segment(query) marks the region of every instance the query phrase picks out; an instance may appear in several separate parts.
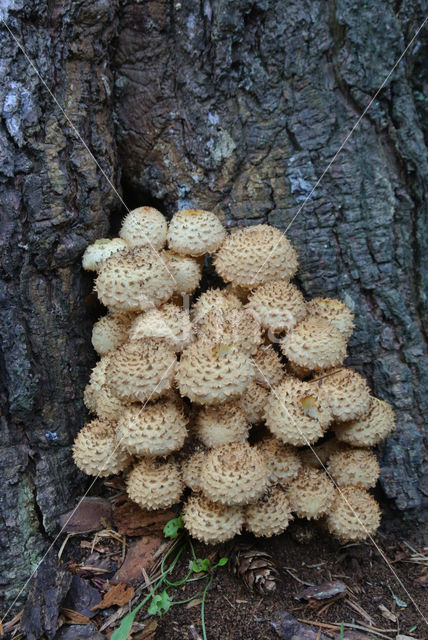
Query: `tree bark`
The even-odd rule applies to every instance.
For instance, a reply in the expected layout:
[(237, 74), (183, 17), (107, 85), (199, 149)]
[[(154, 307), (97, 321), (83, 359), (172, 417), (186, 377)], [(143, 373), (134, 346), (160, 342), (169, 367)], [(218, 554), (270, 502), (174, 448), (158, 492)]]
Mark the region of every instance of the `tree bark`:
[[(114, 2), (107, 0), (12, 0), (3, 4), (1, 14), (111, 181), (118, 187), (122, 173), (123, 195), (129, 205), (155, 204), (170, 216), (177, 207), (194, 206), (215, 210), (228, 226), (268, 222), (284, 229), (299, 214), (287, 233), (300, 253), (299, 283), (307, 296), (337, 296), (355, 309), (357, 326), (350, 345), (349, 362), (369, 378), (374, 394), (394, 404), (399, 427), (380, 449), (383, 490), (407, 516), (420, 515), (425, 495), (423, 428), (428, 384), (424, 358), (426, 341), (424, 282), (427, 261), (425, 192), (428, 164), (420, 115), (426, 114), (423, 31), (395, 70), (336, 159), (335, 154), (423, 20), (423, 2), (354, 3), (350, 0), (227, 0), (141, 0)], [(2, 352), (1, 365), (2, 483), (0, 555), (3, 597), (11, 603), (57, 529), (57, 518), (89, 483), (74, 469), (69, 445), (86, 417), (81, 396), (95, 358), (89, 339), (95, 312), (87, 302), (92, 283), (79, 264), (86, 245), (118, 228), (121, 202), (5, 27), (0, 23), (2, 39), (0, 202), (2, 213)]]

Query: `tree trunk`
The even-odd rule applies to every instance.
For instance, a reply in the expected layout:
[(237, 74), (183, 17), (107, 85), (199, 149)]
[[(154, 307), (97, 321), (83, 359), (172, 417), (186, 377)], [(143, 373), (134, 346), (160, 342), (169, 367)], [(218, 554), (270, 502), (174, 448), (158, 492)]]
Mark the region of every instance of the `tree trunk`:
[(90, 483), (73, 466), (69, 447), (85, 416), (81, 395), (95, 358), (89, 339), (95, 313), (87, 301), (92, 279), (80, 269), (81, 256), (87, 244), (117, 228), (121, 202), (102, 172), (118, 187), (120, 169), (124, 196), (129, 205), (155, 204), (170, 216), (177, 207), (194, 206), (215, 210), (229, 226), (267, 222), (285, 229), (298, 212), (288, 234), (300, 253), (299, 283), (307, 296), (337, 296), (355, 309), (357, 326), (350, 345), (349, 363), (367, 375), (374, 393), (395, 405), (399, 428), (381, 448), (383, 490), (407, 516), (419, 515), (427, 489), (422, 486), (425, 450), (423, 443), (424, 398), (428, 385), (424, 360), (424, 283), (427, 255), (424, 207), (428, 162), (419, 115), (425, 114), (422, 31), (336, 159), (335, 154), (423, 20), (423, 3), (381, 1), (356, 5), (350, 0), (253, 0), (176, 0), (137, 0), (119, 3), (106, 0), (9, 1), (1, 14), (98, 161), (98, 167), (3, 24), (2, 35), (0, 102), (2, 113), (0, 172), (2, 217), (2, 429), (3, 459), (0, 481), (5, 490), (0, 506), (3, 523), (0, 554), (4, 597), (11, 602), (57, 529), (57, 515), (71, 507), (77, 495)]

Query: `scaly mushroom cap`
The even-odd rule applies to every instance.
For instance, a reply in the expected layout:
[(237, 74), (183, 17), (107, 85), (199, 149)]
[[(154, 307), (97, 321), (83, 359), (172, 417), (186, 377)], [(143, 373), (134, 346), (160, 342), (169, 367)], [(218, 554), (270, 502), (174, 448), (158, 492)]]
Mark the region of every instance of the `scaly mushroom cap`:
[(212, 448), (232, 442), (245, 442), (248, 437), (249, 426), (245, 416), (237, 401), (233, 401), (216, 407), (206, 406), (200, 409), (195, 421), (196, 434), (205, 446)]
[(297, 254), (289, 241), (280, 230), (270, 226), (262, 224), (237, 230), (228, 236), (214, 258), (214, 264), (217, 271), (224, 281), (249, 288), (253, 287), (268, 281), (282, 278), (288, 280), (293, 277), (297, 269)]
[(272, 484), (278, 483), (284, 487), (288, 486), (297, 476), (302, 466), (302, 464), (297, 449), (289, 445), (284, 444), (275, 437), (269, 437), (257, 443), (256, 447), (263, 453), (269, 472), (269, 479)]
[(130, 453), (139, 456), (165, 456), (180, 449), (183, 445), (187, 434), (186, 426), (188, 421), (178, 403), (171, 399), (163, 398), (152, 404), (129, 406), (119, 419), (117, 425), (117, 438), (120, 445)]
[(212, 253), (216, 251), (223, 242), (226, 235), (226, 232), (218, 217), (213, 212), (197, 209), (183, 209), (174, 214), (169, 224), (167, 239), (169, 248), (178, 254), (182, 254), (194, 256), (200, 256), (206, 253)]
[(117, 349), (106, 370), (106, 383), (113, 393), (122, 400), (130, 402), (143, 402), (155, 399), (171, 388), (176, 368), (176, 356), (172, 348), (160, 339), (147, 338), (129, 342)]
[(270, 537), (281, 533), (287, 529), (289, 523), (292, 519), (290, 504), (287, 494), (279, 485), (268, 490), (256, 503), (248, 505), (244, 508), (245, 527), (257, 537)]
[(270, 431), (284, 443), (299, 446), (313, 444), (325, 433), (332, 419), (331, 411), (324, 397), (319, 394), (315, 386), (294, 378), (284, 378), (280, 384), (272, 389), (267, 400), (265, 408), (265, 421)]
[(238, 298), (234, 294), (221, 289), (211, 288), (201, 294), (191, 309), (191, 319), (197, 324), (202, 321), (207, 313), (213, 309), (221, 309), (226, 314), (230, 311), (236, 309), (242, 309), (242, 304)]
[(126, 407), (126, 403), (122, 401), (113, 394), (106, 384), (106, 372), (109, 366), (112, 357), (115, 351), (111, 351), (100, 359), (92, 371), (90, 377), (90, 382), (86, 387), (84, 393), (84, 403), (88, 410), (96, 414), (100, 418), (108, 420), (117, 420)]
[(306, 303), (306, 308), (309, 315), (315, 317), (322, 318), (332, 323), (342, 334), (347, 342), (352, 334), (354, 327), (353, 318), (354, 320), (354, 315), (347, 305), (338, 300), (329, 298), (322, 298), (318, 297), (311, 300)]
[(317, 385), (320, 390), (325, 396), (330, 406), (334, 419), (338, 421), (345, 421), (354, 420), (367, 415), (371, 402), (369, 388), (364, 378), (358, 373), (351, 369), (343, 368), (335, 372), (322, 372), (319, 379), (312, 382), (313, 385)]
[(153, 249), (158, 250), (162, 249), (166, 245), (167, 229), (167, 221), (160, 211), (152, 207), (144, 206), (130, 211), (124, 219), (119, 234), (120, 237), (125, 240), (129, 247), (133, 248), (138, 247), (149, 246)]
[(346, 340), (337, 328), (325, 319), (314, 317), (310, 317), (298, 324), (281, 340), (280, 344), (282, 352), (293, 364), (318, 371), (324, 369), (340, 366), (346, 357)]
[(220, 308), (216, 308), (209, 311), (198, 323), (197, 329), (199, 336), (208, 338), (212, 342), (216, 344), (231, 344), (235, 345), (242, 351), (247, 354), (251, 355), (256, 353), (262, 341), (262, 330), (260, 324), (250, 311), (242, 309), (232, 309), (224, 310)]
[(158, 253), (149, 247), (141, 247), (117, 253), (104, 261), (97, 277), (95, 287), (101, 302), (113, 310), (124, 311), (132, 311), (147, 310), (165, 302), (171, 297), (175, 287), (175, 282), (167, 267), (166, 263)]
[(127, 341), (129, 331), (133, 317), (131, 314), (110, 313), (102, 317), (94, 324), (92, 332), (92, 344), (97, 353), (101, 356), (105, 355), (122, 344)]
[(249, 424), (257, 424), (263, 421), (264, 409), (270, 392), (263, 386), (255, 381), (252, 381), (239, 399), (239, 404)]
[(296, 286), (292, 284), (287, 280), (273, 280), (260, 285), (250, 294), (247, 306), (247, 308), (252, 309), (262, 326), (274, 334), (278, 332), (288, 331), (305, 318), (307, 313), (303, 296)]
[(115, 423), (104, 419), (95, 419), (84, 426), (77, 435), (72, 448), (74, 461), (77, 467), (85, 473), (90, 475), (103, 477), (119, 473), (126, 468), (130, 460), (129, 454), (116, 445)]
[(212, 501), (228, 505), (241, 505), (250, 503), (257, 500), (266, 490), (269, 480), (269, 474), (264, 457), (258, 450), (247, 443), (234, 442), (210, 450), (206, 456), (205, 464), (201, 470), (200, 480), (203, 493)]
[(343, 486), (337, 493), (327, 519), (327, 526), (329, 531), (343, 543), (350, 542), (359, 542), (374, 534), (380, 525), (381, 515), (379, 506), (373, 497), (365, 490), (359, 487), (349, 486)]
[(271, 344), (260, 346), (253, 359), (256, 375), (256, 382), (257, 382), (269, 389), (278, 384), (284, 376), (284, 371), (280, 357)]
[(219, 504), (215, 504), (202, 495), (196, 494), (192, 494), (185, 505), (183, 511), (183, 520), (186, 528), (193, 537), (208, 544), (214, 544), (227, 541), (231, 539), (241, 531), (243, 524), (244, 517), (242, 508), (235, 506), (227, 506)]
[(355, 420), (334, 425), (334, 429), (337, 439), (353, 446), (362, 447), (369, 447), (377, 444), (388, 436), (395, 427), (395, 414), (391, 405), (386, 402), (371, 396), (371, 402), (369, 412), (362, 418)]
[(333, 502), (335, 495), (335, 487), (324, 472), (315, 469), (307, 468), (303, 468), (295, 480), (290, 484), (288, 494), (290, 501), (292, 511), (299, 517), (303, 517), (309, 519), (317, 519), (327, 514)]
[(306, 448), (299, 451), (300, 458), (304, 466), (308, 466), (320, 469), (325, 467), (329, 459), (333, 454), (349, 450), (349, 446), (333, 437), (320, 444), (318, 444), (311, 448)]
[(127, 481), (127, 491), (129, 498), (135, 502), (144, 509), (152, 510), (168, 508), (180, 500), (184, 487), (180, 471), (177, 464), (169, 462), (160, 462), (150, 458), (141, 458), (133, 468), (129, 474)]
[(136, 317), (132, 323), (129, 333), (129, 339), (132, 341), (144, 338), (163, 338), (176, 352), (180, 352), (184, 347), (192, 341), (194, 334), (188, 311), (182, 309), (176, 305), (169, 303), (162, 306), (158, 309), (152, 309)]
[(202, 275), (202, 267), (196, 260), (190, 257), (177, 254), (169, 250), (165, 250), (161, 255), (166, 261), (169, 269), (175, 281), (175, 292), (180, 295), (189, 294), (193, 293), (199, 285)]
[(248, 357), (233, 345), (215, 345), (206, 339), (198, 339), (183, 350), (178, 366), (176, 378), (181, 396), (187, 396), (190, 400), (199, 404), (219, 404), (229, 401), (243, 393), (254, 377), (254, 369)]
[(205, 450), (199, 450), (194, 453), (183, 463), (182, 468), (183, 478), (185, 485), (195, 491), (201, 491), (201, 473), (202, 469), (205, 464), (207, 451)]
[(92, 271), (98, 271), (101, 267), (105, 260), (118, 251), (128, 250), (128, 247), (125, 241), (119, 238), (107, 239), (109, 238), (102, 238), (97, 240), (86, 248), (82, 258), (82, 265), (85, 270)]
[(374, 453), (366, 449), (360, 449), (356, 448), (340, 452), (337, 452), (331, 455), (328, 461), (328, 471), (339, 486), (348, 485), (360, 486), (367, 489), (375, 486), (380, 474), (380, 468)]

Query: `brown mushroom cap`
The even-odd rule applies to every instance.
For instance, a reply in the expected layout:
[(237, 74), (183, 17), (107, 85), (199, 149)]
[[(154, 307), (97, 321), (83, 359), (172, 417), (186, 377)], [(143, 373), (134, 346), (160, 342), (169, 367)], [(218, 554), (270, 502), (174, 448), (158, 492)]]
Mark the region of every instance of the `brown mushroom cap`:
[(202, 407), (197, 415), (195, 424), (196, 430), (196, 434), (205, 446), (212, 448), (233, 442), (244, 442), (248, 439), (249, 426), (244, 413), (236, 400), (222, 405), (213, 407), (209, 406)]
[(360, 449), (356, 448), (337, 452), (332, 454), (328, 461), (328, 471), (339, 486), (348, 485), (360, 486), (367, 489), (375, 486), (380, 474), (380, 468), (374, 453), (366, 449)]
[(239, 399), (239, 404), (249, 424), (257, 424), (263, 421), (264, 409), (270, 392), (263, 386), (255, 381), (252, 381)]
[(201, 470), (200, 482), (203, 493), (212, 501), (228, 505), (240, 505), (247, 504), (256, 500), (265, 492), (269, 481), (269, 473), (263, 456), (258, 450), (247, 443), (234, 442), (209, 450), (206, 456), (205, 464)]
[(152, 207), (144, 206), (135, 209), (129, 212), (124, 219), (119, 234), (120, 237), (125, 240), (129, 247), (133, 248), (138, 247), (149, 246), (156, 250), (162, 249), (166, 245), (167, 227), (167, 221), (160, 211)]
[(215, 344), (232, 344), (237, 346), (242, 351), (247, 354), (251, 355), (256, 353), (262, 341), (262, 332), (261, 325), (250, 311), (242, 309), (230, 309), (224, 310), (219, 308), (209, 310), (198, 323), (197, 331), (199, 336), (207, 338)]
[(122, 344), (127, 341), (129, 331), (133, 317), (131, 314), (113, 313), (109, 313), (102, 317), (94, 324), (92, 332), (92, 344), (94, 348), (100, 356), (105, 355)]
[(192, 341), (194, 334), (188, 311), (182, 309), (176, 305), (168, 303), (159, 308), (150, 310), (136, 317), (133, 321), (129, 331), (129, 338), (131, 341), (146, 338), (163, 338), (167, 344), (171, 346), (176, 352), (180, 352), (184, 347)]
[(205, 496), (197, 494), (192, 494), (185, 505), (183, 511), (183, 520), (186, 528), (193, 537), (208, 544), (213, 544), (228, 541), (241, 532), (244, 518), (242, 508), (235, 506), (227, 506), (209, 501)]
[(337, 328), (325, 319), (311, 316), (295, 326), (280, 342), (282, 352), (293, 364), (317, 371), (324, 369), (340, 366), (346, 357), (346, 340)]
[(102, 238), (97, 240), (86, 248), (82, 258), (82, 265), (85, 270), (94, 271), (99, 271), (105, 260), (118, 251), (128, 250), (128, 246), (125, 241), (119, 238), (107, 239), (109, 238)]
[(280, 486), (276, 486), (269, 489), (256, 503), (245, 506), (244, 509), (245, 527), (257, 537), (270, 537), (281, 533), (286, 530), (290, 521), (292, 520), (291, 509), (287, 493)]
[(119, 473), (128, 466), (130, 459), (129, 454), (119, 447), (116, 443), (115, 431), (116, 427), (115, 423), (104, 419), (95, 419), (84, 426), (77, 435), (73, 445), (73, 458), (76, 466), (88, 475), (103, 477)]
[(334, 425), (334, 429), (337, 439), (353, 446), (362, 447), (369, 447), (377, 444), (388, 436), (395, 427), (395, 415), (392, 406), (386, 402), (372, 396), (369, 412), (362, 418), (355, 420)]
[(175, 292), (180, 295), (189, 294), (193, 293), (199, 285), (202, 275), (202, 268), (198, 261), (188, 256), (180, 255), (166, 249), (161, 255), (166, 261), (169, 269), (175, 281)]
[(144, 509), (152, 510), (168, 508), (180, 500), (184, 485), (178, 465), (171, 462), (160, 462), (150, 458), (142, 458), (133, 468), (129, 474), (127, 481), (127, 491), (129, 498), (135, 502)]
[(142, 402), (154, 400), (165, 392), (171, 389), (176, 367), (176, 354), (162, 339), (146, 338), (129, 342), (117, 349), (106, 370), (106, 384), (119, 399), (130, 402)]
[(254, 364), (256, 375), (256, 381), (268, 389), (278, 384), (284, 376), (284, 371), (280, 356), (277, 353), (270, 344), (266, 345), (261, 345), (252, 359)]
[(234, 294), (221, 289), (210, 288), (200, 295), (190, 311), (192, 320), (197, 324), (202, 321), (206, 314), (213, 309), (222, 309), (225, 314), (234, 309), (242, 309), (242, 304), (238, 298)]
[(250, 288), (271, 280), (292, 278), (297, 270), (297, 254), (287, 238), (280, 230), (264, 224), (237, 230), (228, 236), (214, 258), (214, 264), (217, 271), (224, 281)]
[(250, 294), (247, 307), (253, 311), (263, 327), (274, 334), (278, 332), (288, 331), (305, 318), (307, 313), (303, 296), (297, 287), (286, 280), (273, 280), (260, 285)]
[(253, 366), (248, 357), (233, 345), (216, 345), (209, 341), (200, 338), (184, 349), (178, 367), (176, 378), (181, 395), (186, 396), (191, 400), (199, 404), (219, 404), (233, 399), (243, 393), (255, 375)]
[(162, 398), (152, 404), (140, 405), (133, 405), (127, 408), (119, 419), (117, 425), (117, 439), (121, 447), (125, 449), (131, 454), (139, 456), (165, 456), (180, 449), (183, 445), (187, 434), (186, 426), (187, 420), (179, 404), (172, 399)]
[(299, 517), (303, 517), (309, 519), (318, 519), (327, 514), (333, 502), (335, 495), (335, 487), (324, 472), (310, 468), (303, 468), (295, 480), (290, 484), (288, 494), (290, 501), (292, 511)]
[(167, 236), (169, 248), (179, 254), (183, 254), (193, 256), (200, 256), (206, 253), (212, 253), (216, 251), (223, 242), (226, 235), (226, 232), (218, 217), (213, 212), (197, 209), (183, 209), (174, 214), (169, 224), (168, 232)]
[(297, 477), (302, 466), (298, 451), (297, 449), (289, 445), (284, 444), (275, 437), (268, 437), (259, 442), (256, 446), (263, 453), (269, 472), (269, 479), (272, 484), (278, 483), (285, 488)]
[(350, 486), (342, 486), (337, 493), (327, 518), (327, 526), (329, 531), (342, 542), (356, 542), (361, 541), (374, 534), (380, 524), (381, 514), (379, 506), (375, 500), (367, 491), (360, 487)]
[(342, 368), (336, 371), (326, 372), (322, 372), (319, 379), (312, 382), (313, 385), (317, 385), (321, 393), (325, 395), (332, 411), (333, 417), (336, 421), (345, 421), (354, 420), (367, 415), (370, 408), (371, 401), (369, 388), (364, 378), (358, 373), (351, 369)]
[(311, 300), (306, 303), (306, 308), (309, 315), (315, 317), (322, 318), (332, 323), (342, 334), (346, 342), (350, 337), (354, 328), (354, 322), (353, 324), (354, 315), (347, 305), (338, 300), (329, 298), (322, 298), (318, 297)]
[(95, 287), (101, 302), (113, 310), (120, 311), (132, 311), (147, 310), (167, 301), (173, 293), (176, 284), (166, 262), (156, 251), (149, 247), (143, 247), (125, 251), (118, 252), (103, 262), (96, 280)]
[(325, 433), (332, 419), (331, 411), (324, 397), (319, 394), (314, 386), (294, 378), (284, 378), (280, 384), (272, 389), (266, 403), (265, 410), (265, 421), (270, 431), (284, 443), (299, 446), (313, 444)]

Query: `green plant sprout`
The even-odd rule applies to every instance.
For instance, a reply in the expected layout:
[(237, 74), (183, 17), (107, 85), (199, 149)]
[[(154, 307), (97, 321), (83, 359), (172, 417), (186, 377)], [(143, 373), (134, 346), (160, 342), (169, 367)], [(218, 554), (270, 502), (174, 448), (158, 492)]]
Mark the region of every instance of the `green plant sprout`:
[[(224, 566), (228, 562), (228, 558), (223, 557), (213, 565), (210, 558), (197, 558), (191, 538), (188, 534), (183, 538), (184, 523), (180, 516), (167, 522), (163, 529), (164, 537), (176, 541), (165, 555), (160, 566), (160, 575), (151, 590), (140, 603), (123, 618), (120, 625), (111, 636), (111, 640), (127, 640), (138, 612), (150, 601), (147, 611), (149, 615), (162, 615), (168, 612), (171, 607), (189, 602), (201, 596), (201, 620), (203, 640), (207, 640), (207, 636), (205, 624), (205, 606), (207, 593), (213, 581), (216, 568)], [(202, 592), (193, 595), (185, 600), (174, 601), (168, 590), (193, 582), (207, 580)], [(180, 557), (186, 549), (190, 551), (192, 558), (189, 564), (189, 569), (185, 577), (173, 582), (168, 578), (173, 572)], [(176, 552), (170, 564), (166, 567), (166, 562), (175, 550)], [(157, 593), (162, 586), (162, 591)]]

